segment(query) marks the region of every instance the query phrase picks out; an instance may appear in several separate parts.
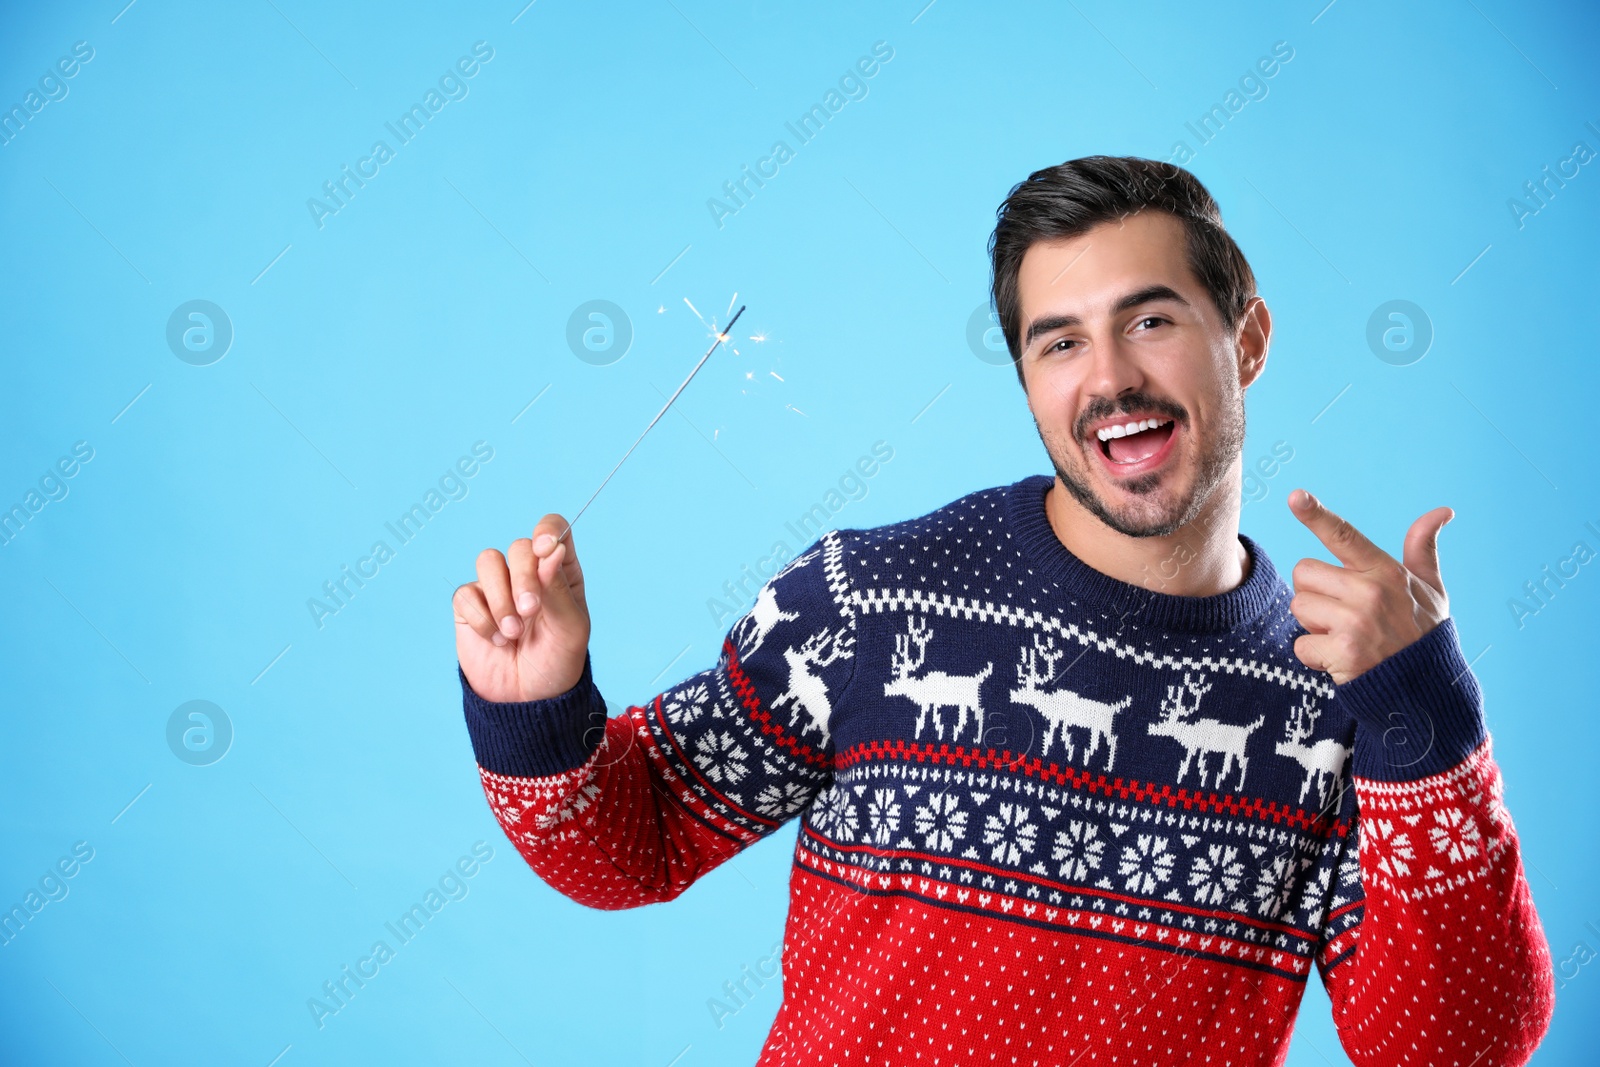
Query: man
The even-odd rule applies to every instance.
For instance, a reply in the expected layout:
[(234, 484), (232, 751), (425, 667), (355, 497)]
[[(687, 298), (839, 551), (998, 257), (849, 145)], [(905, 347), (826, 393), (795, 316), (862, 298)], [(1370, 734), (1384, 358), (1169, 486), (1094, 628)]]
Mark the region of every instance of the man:
[(783, 999), (759, 1063), (1280, 1064), (1312, 965), (1325, 983), (1344, 1048), (1356, 1065), (1522, 1065), (1545, 1033), (1553, 1007), (1553, 972), (1485, 727), (1480, 689), (1462, 656), (1441, 578), (1436, 537), (1453, 512), (1436, 507), (1412, 524), (1398, 562), (1302, 490), (1289, 506), (1343, 565), (1301, 559), (1288, 588), (1259, 544), (1238, 532), (1245, 391), (1265, 369), (1272, 318), (1211, 197), (1187, 170), (1142, 159), (1088, 157), (1036, 172), (1009, 193), (991, 242), (994, 305), (1053, 472), (967, 495), (923, 517), (873, 529), (829, 531), (767, 583), (753, 608), (729, 630), (718, 664), (609, 720), (591, 673), (583, 576), (566, 522), (550, 514), (504, 555), (489, 549), (453, 600), (466, 718), (486, 796), (510, 840), (551, 887), (590, 907), (614, 909), (670, 900), (725, 859), (801, 814), (782, 957)]

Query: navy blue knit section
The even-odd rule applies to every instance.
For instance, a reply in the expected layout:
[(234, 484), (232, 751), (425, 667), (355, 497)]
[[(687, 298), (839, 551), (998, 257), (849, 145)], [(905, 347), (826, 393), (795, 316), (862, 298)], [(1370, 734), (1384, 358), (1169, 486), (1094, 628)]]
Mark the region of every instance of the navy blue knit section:
[(458, 665), (467, 727), (477, 763), (489, 771), (507, 776), (546, 777), (581, 767), (602, 741), (607, 708), (592, 678), (590, 658), (587, 653), (579, 681), (565, 693), (547, 699), (516, 702), (494, 702), (483, 699), (471, 687)]
[(1079, 604), (1117, 619), (1118, 626), (1150, 632), (1221, 633), (1238, 630), (1263, 614), (1283, 586), (1277, 572), (1261, 546), (1243, 533), (1238, 536), (1250, 556), (1251, 568), (1240, 587), (1212, 596), (1181, 596), (1158, 591), (1164, 579), (1170, 579), (1181, 565), (1180, 557), (1146, 575), (1149, 586), (1121, 581), (1086, 564), (1061, 543), (1048, 519), (1043, 500), (1055, 481), (1054, 475), (1032, 475), (1005, 489), (1006, 514), (1015, 538), (1047, 577), (1056, 581)]
[(1356, 776), (1385, 781), (1411, 781), (1442, 772), (1458, 763), (1484, 740), (1486, 731), (1481, 690), (1462, 653), (1453, 619), (1447, 618), (1426, 635), (1351, 681), (1335, 687), (1335, 701), (1358, 722), (1351, 770)]
[[(1296, 660), (1292, 643), (1305, 630), (1287, 609), (1291, 591), (1260, 544), (1240, 533), (1250, 566), (1240, 586), (1213, 596), (1180, 596), (1159, 591), (1167, 575), (1158, 568), (1143, 576), (1154, 588), (1114, 579), (1077, 558), (1055, 535), (1044, 505), (1054, 477), (1036, 475), (969, 494), (924, 516), (866, 530), (844, 530), (838, 576), (828, 579), (816, 546), (790, 562), (768, 619), (743, 616), (729, 633), (765, 707), (785, 696), (784, 735), (825, 754), (872, 740), (983, 744), (1060, 760), (1069, 739), (1063, 726), (1050, 750), (1050, 723), (1025, 699), (1014, 697), (1019, 658), (1039, 642), (1055, 642), (1063, 673), (1040, 686), (1118, 705), (1127, 743), (1113, 773), (1135, 779), (1232, 792), (1306, 808), (1327, 784), (1280, 750), (1300, 702), (1321, 690), (1311, 710), (1324, 709), (1310, 742), (1328, 738), (1348, 748), (1351, 772), (1376, 781), (1416, 780), (1449, 769), (1486, 737), (1480, 688), (1463, 658), (1451, 619), (1352, 682), (1337, 687)], [(479, 765), (501, 775), (543, 777), (578, 768), (600, 744), (607, 710), (587, 658), (574, 688), (548, 700), (496, 703), (480, 698), (461, 677), (468, 730)], [(822, 720), (793, 699), (796, 667), (787, 659), (809, 634), (838, 629), (842, 621), (829, 590), (835, 582), (863, 597), (864, 629), (846, 625), (825, 692), (834, 699), (831, 717)], [(1181, 706), (1192, 683), (1216, 689), (1196, 719), (1249, 729), (1255, 785), (1245, 788), (1243, 760), (1224, 778), (1220, 750), (1208, 756), (1167, 724), (1169, 706)], [(963, 728), (958, 702), (924, 710), (914, 694), (890, 692), (892, 664), (914, 637), (927, 643), (927, 664), (912, 670), (975, 679), (974, 715)], [(686, 745), (714, 724), (756, 729), (739, 715), (703, 716), (695, 709), (731, 701), (718, 671), (688, 679), (667, 693), (668, 717)], [(1030, 629), (1001, 625), (990, 610), (1044, 614)], [(1077, 760), (1088, 769), (1111, 770), (1107, 748)], [(1087, 628), (1086, 644), (1051, 626)], [(986, 724), (975, 716), (979, 706), (993, 711)], [(957, 716), (947, 740), (944, 719)]]

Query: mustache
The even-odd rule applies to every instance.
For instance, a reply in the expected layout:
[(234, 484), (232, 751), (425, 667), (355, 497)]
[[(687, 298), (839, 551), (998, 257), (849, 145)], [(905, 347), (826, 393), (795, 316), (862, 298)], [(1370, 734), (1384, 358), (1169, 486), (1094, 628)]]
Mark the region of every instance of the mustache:
[(1093, 398), (1080, 414), (1074, 424), (1075, 435), (1081, 441), (1089, 440), (1091, 423), (1116, 415), (1154, 412), (1172, 419), (1181, 425), (1187, 425), (1189, 417), (1187, 409), (1175, 401), (1138, 391), (1121, 395), (1115, 402), (1102, 396)]

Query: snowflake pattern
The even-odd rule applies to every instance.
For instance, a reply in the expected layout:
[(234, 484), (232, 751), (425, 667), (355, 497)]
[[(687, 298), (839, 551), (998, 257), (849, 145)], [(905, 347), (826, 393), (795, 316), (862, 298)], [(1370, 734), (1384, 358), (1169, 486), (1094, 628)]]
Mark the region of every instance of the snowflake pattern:
[(664, 709), (670, 723), (677, 727), (683, 727), (697, 721), (710, 703), (709, 690), (704, 682), (699, 682), (684, 689), (675, 691), (668, 695), (664, 701)]
[(992, 846), (991, 859), (999, 863), (1018, 864), (1025, 853), (1031, 853), (1035, 845), (1038, 827), (1028, 820), (1028, 807), (1002, 802), (998, 814), (988, 816), (986, 820), (983, 843)]
[(1059, 871), (1061, 878), (1072, 881), (1083, 881), (1088, 879), (1091, 872), (1100, 868), (1107, 842), (1099, 838), (1098, 828), (1093, 824), (1071, 819), (1067, 827), (1057, 832), (1051, 858), (1060, 864)]
[(1428, 829), (1429, 838), (1437, 851), (1451, 862), (1460, 863), (1480, 855), (1482, 840), (1480, 828), (1457, 807), (1448, 807), (1433, 812), (1436, 825)]
[(1339, 876), (1341, 887), (1347, 890), (1361, 888), (1360, 845), (1361, 822), (1352, 825), (1349, 839), (1345, 847), (1346, 853), (1339, 866)]
[(891, 842), (893, 834), (898, 831), (900, 820), (900, 807), (894, 789), (876, 789), (868, 806), (868, 816), (870, 839), (878, 845), (886, 845)]
[(1271, 862), (1258, 870), (1254, 894), (1258, 914), (1269, 919), (1277, 919), (1287, 906), (1295, 888), (1291, 877), (1292, 859), (1287, 853), (1279, 853), (1273, 857)]
[(1318, 925), (1318, 920), (1323, 903), (1327, 900), (1333, 873), (1333, 867), (1323, 865), (1316, 873), (1302, 895), (1301, 906), (1305, 911), (1307, 925)]
[(1130, 891), (1146, 894), (1152, 894), (1158, 885), (1169, 881), (1176, 861), (1175, 854), (1169, 851), (1170, 840), (1165, 836), (1152, 834), (1139, 834), (1135, 845), (1124, 846), (1117, 873), (1126, 879), (1124, 887)]
[(835, 784), (820, 798), (814, 809), (813, 821), (818, 831), (827, 836), (845, 842), (853, 840), (858, 824), (858, 816), (847, 790)]
[(759, 814), (772, 818), (782, 819), (792, 815), (804, 806), (809, 796), (808, 791), (802, 783), (791, 781), (777, 781), (767, 785), (756, 797), (756, 806)]
[(1239, 849), (1235, 846), (1210, 844), (1203, 855), (1196, 856), (1190, 870), (1188, 884), (1195, 892), (1195, 901), (1202, 905), (1218, 906), (1237, 891), (1245, 872), (1245, 864), (1238, 859)]
[(957, 795), (953, 793), (930, 793), (926, 803), (918, 808), (914, 817), (914, 826), (917, 833), (923, 837), (926, 848), (937, 851), (949, 851), (964, 837), (968, 816), (967, 812), (960, 809)]
[(1396, 876), (1406, 876), (1410, 871), (1410, 861), (1415, 859), (1415, 850), (1407, 833), (1396, 829), (1396, 825), (1391, 819), (1373, 819), (1368, 826), (1371, 831), (1380, 869)]
[(709, 780), (720, 785), (731, 785), (740, 782), (749, 772), (746, 751), (729, 731), (710, 731), (699, 737), (695, 743), (696, 763)]

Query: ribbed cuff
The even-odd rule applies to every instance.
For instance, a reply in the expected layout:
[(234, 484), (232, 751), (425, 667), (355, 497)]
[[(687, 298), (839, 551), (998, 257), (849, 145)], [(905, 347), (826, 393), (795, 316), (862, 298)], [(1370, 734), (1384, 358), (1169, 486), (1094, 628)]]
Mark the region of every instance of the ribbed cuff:
[(474, 691), (457, 665), (463, 692), (465, 719), (477, 764), (496, 774), (525, 777), (548, 777), (580, 767), (603, 741), (607, 707), (592, 678), (590, 659), (587, 653), (579, 681), (566, 692), (550, 698), (516, 702), (488, 702)]
[(1428, 633), (1363, 674), (1335, 688), (1335, 699), (1357, 722), (1352, 769), (1356, 776), (1383, 781), (1413, 781), (1446, 771), (1470, 754), (1487, 736), (1481, 690), (1463, 655), (1453, 620), (1448, 617)]

